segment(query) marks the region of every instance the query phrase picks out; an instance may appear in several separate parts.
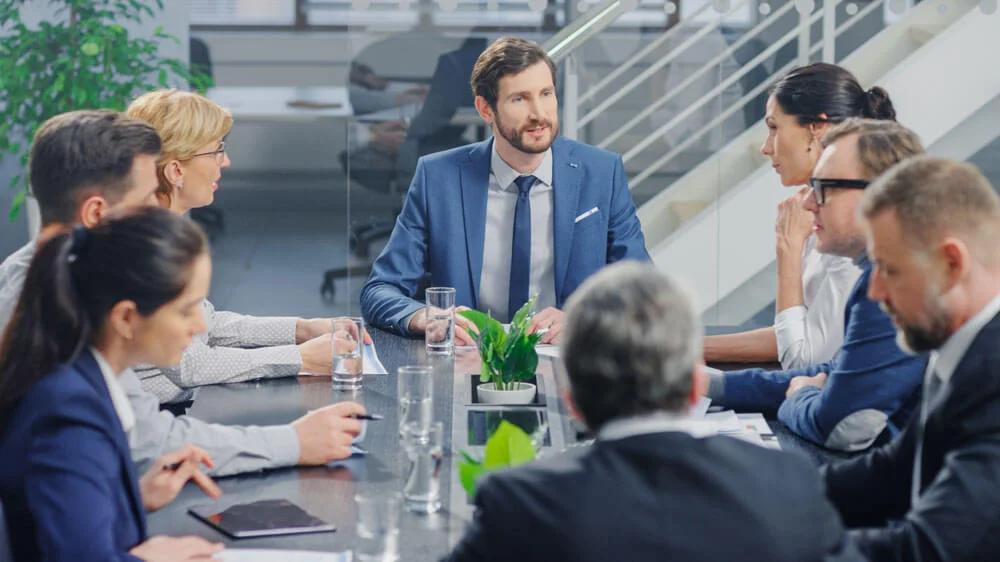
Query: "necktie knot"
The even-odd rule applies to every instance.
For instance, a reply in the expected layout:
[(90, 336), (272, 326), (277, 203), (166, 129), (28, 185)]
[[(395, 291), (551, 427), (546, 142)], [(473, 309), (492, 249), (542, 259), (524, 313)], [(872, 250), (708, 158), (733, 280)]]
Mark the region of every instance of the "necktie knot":
[(535, 183), (536, 177), (532, 175), (524, 175), (517, 177), (514, 181), (515, 185), (518, 187), (520, 196), (526, 194)]

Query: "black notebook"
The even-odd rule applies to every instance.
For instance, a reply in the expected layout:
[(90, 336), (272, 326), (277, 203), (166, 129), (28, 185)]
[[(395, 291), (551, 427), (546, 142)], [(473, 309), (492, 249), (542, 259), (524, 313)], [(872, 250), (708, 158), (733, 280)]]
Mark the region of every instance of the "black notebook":
[(311, 515), (295, 504), (287, 500), (273, 499), (234, 505), (224, 509), (210, 505), (195, 506), (188, 509), (191, 514), (233, 538), (244, 538), (335, 531), (336, 526)]

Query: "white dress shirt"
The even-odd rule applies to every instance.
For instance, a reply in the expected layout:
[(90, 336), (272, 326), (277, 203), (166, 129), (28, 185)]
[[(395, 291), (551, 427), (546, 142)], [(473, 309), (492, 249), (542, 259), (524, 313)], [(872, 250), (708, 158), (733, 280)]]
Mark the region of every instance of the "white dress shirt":
[(717, 427), (712, 423), (702, 419), (692, 419), (686, 415), (676, 414), (661, 411), (631, 417), (615, 419), (605, 423), (598, 432), (597, 439), (602, 441), (622, 439), (639, 435), (666, 432), (682, 432), (697, 438), (707, 437), (717, 434)]
[(97, 362), (109, 391), (113, 406), (118, 416), (124, 431), (128, 435), (136, 425), (136, 417), (131, 405), (123, 388), (119, 381), (118, 375), (99, 351), (95, 348), (91, 347), (90, 349)]
[[(493, 317), (503, 322), (509, 322), (508, 314), (509, 288), (515, 211), (519, 192), (514, 180), (521, 175), (507, 164), (499, 155), (494, 142), (492, 151), (483, 254), (483, 268), (481, 274), (478, 306), (481, 311), (491, 310)], [(556, 304), (554, 281), (553, 171), (552, 152), (549, 148), (538, 168), (531, 173), (538, 179), (529, 192), (531, 211), (531, 256), (529, 296), (538, 295), (535, 305), (536, 312)]]
[(802, 272), (804, 305), (787, 308), (776, 315), (774, 325), (778, 351), (778, 357), (783, 369), (801, 368), (831, 360), (843, 344), (845, 309), (847, 300), (862, 271), (850, 258), (816, 252), (816, 237), (812, 234), (806, 241), (803, 250)]

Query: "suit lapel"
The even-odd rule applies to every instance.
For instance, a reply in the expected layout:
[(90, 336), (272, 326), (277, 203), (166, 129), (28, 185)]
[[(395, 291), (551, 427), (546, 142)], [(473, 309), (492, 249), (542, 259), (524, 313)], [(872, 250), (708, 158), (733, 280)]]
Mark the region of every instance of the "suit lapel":
[(138, 486), (138, 480), (127, 439), (111, 400), (111, 397), (99, 365), (90, 350), (84, 350), (76, 361), (76, 365), (78, 369), (101, 396), (106, 398), (106, 412), (116, 424), (117, 431), (111, 430), (111, 436), (117, 448), (126, 491), (129, 497), (130, 504), (136, 524), (139, 530), (141, 541), (146, 538), (146, 525), (145, 512)]
[(579, 187), (582, 174), (580, 162), (573, 155), (572, 146), (559, 136), (552, 146), (553, 168), (553, 204), (554, 221), (553, 225), (554, 241), (554, 273), (555, 289), (558, 301), (561, 294), (567, 271), (573, 243), (574, 221), (579, 199)]
[(473, 308), (478, 307), (481, 274), (483, 266), (483, 255), (485, 236), (486, 217), (492, 147), (492, 138), (473, 147), (460, 171), (460, 189), (462, 201), (469, 269), (473, 290)]

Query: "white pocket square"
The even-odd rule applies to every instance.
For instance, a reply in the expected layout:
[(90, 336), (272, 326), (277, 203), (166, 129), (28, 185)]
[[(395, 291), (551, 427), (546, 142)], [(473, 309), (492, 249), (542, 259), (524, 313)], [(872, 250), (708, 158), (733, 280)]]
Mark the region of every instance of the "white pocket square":
[(574, 223), (578, 223), (583, 220), (599, 212), (599, 208), (595, 206), (591, 209), (581, 214), (575, 218)]

